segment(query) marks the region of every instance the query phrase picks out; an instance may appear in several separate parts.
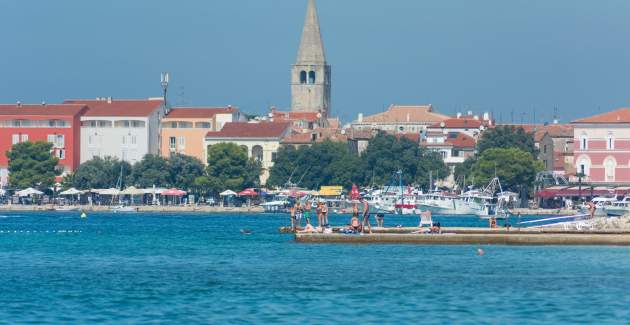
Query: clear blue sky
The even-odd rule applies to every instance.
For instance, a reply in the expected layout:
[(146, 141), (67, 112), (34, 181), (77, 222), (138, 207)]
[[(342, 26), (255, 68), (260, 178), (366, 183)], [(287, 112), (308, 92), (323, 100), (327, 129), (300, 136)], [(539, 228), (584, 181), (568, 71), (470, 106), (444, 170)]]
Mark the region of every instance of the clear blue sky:
[[(422, 0), (318, 0), (318, 7), (328, 60), (333, 67), (333, 113), (348, 121), (361, 111), (367, 114), (382, 111), (389, 103), (416, 104), (432, 103), (440, 111), (451, 114), (464, 110), (489, 111), (508, 122), (514, 110), (514, 120), (531, 122), (535, 110), (537, 121), (550, 120), (556, 105), (564, 121), (630, 104), (630, 0), (486, 0), (476, 1)], [(96, 1), (74, 0), (39, 1), (33, 0), (1, 0), (0, 5), (0, 57), (0, 102), (57, 102), (67, 98), (110, 96), (117, 98), (141, 98), (160, 95), (159, 72), (170, 71), (172, 79), (170, 96), (172, 104), (205, 105), (233, 105), (253, 113), (264, 113), (271, 104), (284, 109), (290, 105), (289, 70), (296, 56), (307, 0), (116, 0)]]

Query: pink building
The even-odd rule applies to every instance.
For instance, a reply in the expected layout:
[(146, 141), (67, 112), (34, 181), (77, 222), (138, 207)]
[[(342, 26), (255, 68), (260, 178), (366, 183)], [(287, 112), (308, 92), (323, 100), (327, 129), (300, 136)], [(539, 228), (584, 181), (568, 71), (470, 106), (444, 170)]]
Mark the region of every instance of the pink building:
[(577, 173), (582, 173), (588, 176), (584, 180), (593, 183), (630, 184), (630, 108), (622, 108), (617, 110), (573, 121), (574, 131), (574, 160)]

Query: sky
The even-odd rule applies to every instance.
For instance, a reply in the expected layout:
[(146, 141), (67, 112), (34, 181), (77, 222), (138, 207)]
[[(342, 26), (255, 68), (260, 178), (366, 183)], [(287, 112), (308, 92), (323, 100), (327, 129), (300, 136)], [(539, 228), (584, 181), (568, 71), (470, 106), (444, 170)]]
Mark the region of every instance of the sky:
[[(356, 119), (357, 113), (372, 114), (382, 111), (392, 104), (433, 104), (437, 111), (447, 114), (471, 110), (476, 113), (491, 112), (497, 120), (508, 123), (540, 123), (552, 120), (555, 110), (564, 122), (630, 105), (630, 0), (478, 0), (318, 0), (317, 4), (327, 58), (332, 67), (332, 114), (347, 122)], [(161, 96), (160, 71), (170, 72), (169, 102), (174, 105), (211, 106), (234, 105), (249, 113), (266, 114), (272, 105), (287, 111), (290, 105), (290, 68), (296, 58), (306, 7), (306, 0), (118, 0), (94, 1), (76, 0), (39, 1), (35, 0), (1, 0), (0, 8), (0, 103), (7, 103), (55, 103), (65, 99), (110, 96), (117, 98), (143, 98)]]

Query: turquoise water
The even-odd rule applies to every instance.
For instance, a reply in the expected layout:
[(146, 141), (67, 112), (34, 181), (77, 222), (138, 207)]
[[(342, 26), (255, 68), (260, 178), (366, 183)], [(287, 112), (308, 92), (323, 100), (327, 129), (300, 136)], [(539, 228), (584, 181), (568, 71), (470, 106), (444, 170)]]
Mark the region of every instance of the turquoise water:
[[(485, 256), (476, 256), (476, 246), (350, 245), (305, 245), (293, 243), (291, 236), (278, 234), (278, 227), (287, 224), (286, 218), (278, 215), (221, 215), (92, 214), (88, 220), (80, 220), (77, 213), (35, 213), (0, 215), (0, 323), (112, 323), (311, 324), (352, 323), (356, 324), (551, 323), (627, 323), (630, 319), (630, 249), (619, 247), (519, 247), (487, 246)], [(475, 218), (437, 218), (445, 225), (484, 225)], [(386, 224), (417, 225), (417, 218), (387, 217)], [(252, 229), (252, 235), (240, 234), (243, 228)], [(332, 222), (346, 220), (333, 218)]]

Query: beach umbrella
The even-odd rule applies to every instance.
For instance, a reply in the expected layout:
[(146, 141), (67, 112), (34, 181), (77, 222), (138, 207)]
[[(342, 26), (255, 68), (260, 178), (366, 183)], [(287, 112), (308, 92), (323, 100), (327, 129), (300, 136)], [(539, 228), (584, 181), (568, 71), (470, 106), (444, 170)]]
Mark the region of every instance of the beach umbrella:
[(220, 196), (236, 196), (237, 194), (237, 193), (231, 190), (227, 190), (225, 191), (221, 193), (220, 192)]
[(77, 195), (82, 193), (83, 192), (75, 188), (70, 188), (70, 189), (60, 192), (59, 195)]
[(145, 193), (144, 190), (136, 188), (137, 187), (131, 186), (120, 192), (121, 195), (142, 195)]
[(171, 188), (162, 192), (161, 195), (166, 196), (183, 196), (187, 194), (187, 192), (175, 188)]
[(41, 195), (44, 193), (33, 188), (28, 188), (17, 192), (16, 193), (17, 195), (21, 197), (29, 196), (34, 195)]
[(98, 194), (103, 195), (108, 195), (115, 196), (120, 195), (121, 191), (115, 188), (109, 188), (111, 189), (106, 189), (98, 192)]
[(246, 189), (243, 191), (238, 193), (238, 196), (246, 196), (253, 197), (258, 196), (258, 194), (254, 189), (248, 188), (250, 189)]

